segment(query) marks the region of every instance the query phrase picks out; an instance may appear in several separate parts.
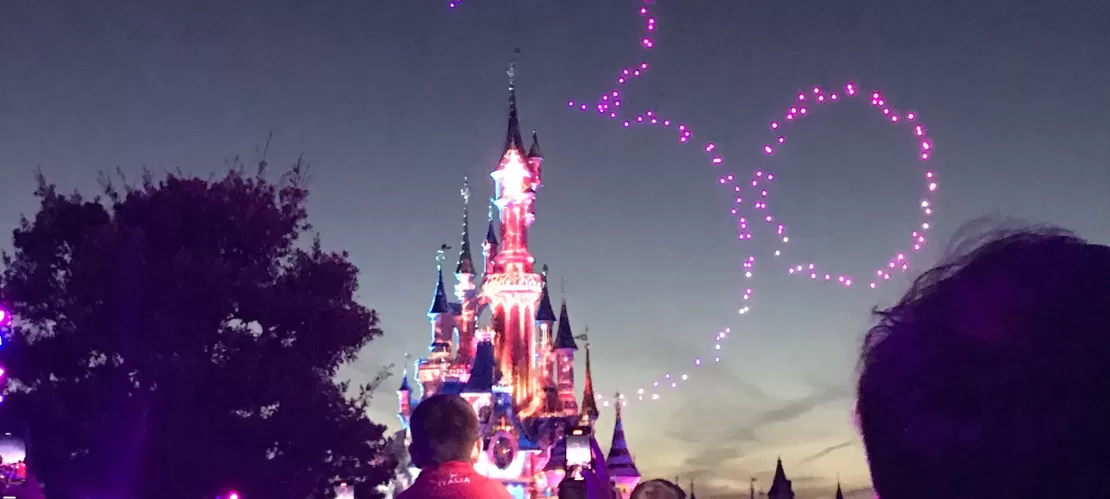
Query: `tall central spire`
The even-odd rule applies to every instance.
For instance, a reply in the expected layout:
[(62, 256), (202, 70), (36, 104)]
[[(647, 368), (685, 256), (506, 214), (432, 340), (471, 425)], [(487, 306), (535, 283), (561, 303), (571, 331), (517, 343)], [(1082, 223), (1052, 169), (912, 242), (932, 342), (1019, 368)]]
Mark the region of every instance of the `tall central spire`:
[(460, 192), (464, 206), (462, 221), (462, 240), (457, 265), (455, 271), (456, 274), (474, 274), (473, 259), (471, 253), (469, 227), (469, 208), (470, 190), (468, 178), (464, 176), (463, 186)]
[(509, 113), (506, 140), (503, 154), (510, 149), (515, 147), (519, 153), (523, 156), (526, 152), (520, 128), (518, 113), (516, 93), (516, 66), (517, 58), (520, 53), (520, 48), (515, 49), (506, 72), (508, 79), (509, 103)]

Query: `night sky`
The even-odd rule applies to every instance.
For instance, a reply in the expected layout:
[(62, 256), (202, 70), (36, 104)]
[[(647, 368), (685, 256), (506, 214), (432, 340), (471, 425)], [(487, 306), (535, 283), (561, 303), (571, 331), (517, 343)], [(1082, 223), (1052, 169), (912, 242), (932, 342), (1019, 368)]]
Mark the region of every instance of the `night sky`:
[[(439, 0), (217, 1), (6, 1), (0, 4), (0, 213), (8, 226), (35, 208), (31, 194), (36, 166), (65, 189), (94, 190), (98, 171), (120, 168), (137, 178), (143, 166), (208, 175), (237, 155), (252, 164), (271, 130), (270, 163), (284, 167), (303, 154), (312, 167), (310, 215), (327, 248), (348, 250), (362, 270), (361, 300), (381, 313), (385, 332), (344, 375), (363, 381), (407, 353), (423, 354), (430, 339), (427, 318), (439, 244), (458, 245), (463, 175), (473, 179), (475, 242), (480, 238), (494, 169), (504, 139), (507, 59), (520, 46), (519, 93), (523, 125), (538, 130), (547, 157), (531, 244), (538, 262), (551, 265), (553, 284), (562, 281), (576, 332), (590, 328), (598, 392), (633, 391), (667, 372), (692, 376), (686, 388), (665, 391), (649, 412), (639, 403), (625, 411), (630, 445), (645, 476), (697, 478), (703, 496), (745, 489), (753, 475), (765, 486), (780, 454), (801, 498), (829, 497), (838, 474), (847, 489), (867, 488), (866, 462), (848, 417), (855, 357), (873, 305), (889, 303), (908, 283), (900, 274), (881, 290), (844, 290), (785, 275), (787, 264), (812, 260), (863, 277), (901, 248), (919, 220), (923, 170), (907, 130), (887, 124), (861, 101), (822, 108), (791, 130), (789, 147), (769, 161), (761, 153), (771, 119), (779, 119), (799, 90), (855, 82), (863, 91), (881, 90), (895, 109), (917, 111), (933, 136), (939, 185), (932, 240), (913, 263), (928, 264), (964, 222), (987, 215), (1061, 224), (1097, 241), (1110, 242), (1110, 8), (1104, 2), (1007, 0), (946, 1), (680, 0), (659, 2), (657, 48), (648, 55), (649, 74), (626, 88), (628, 110), (651, 108), (693, 127), (694, 144), (680, 145), (673, 130), (632, 128), (565, 107), (570, 99), (592, 102), (611, 85), (619, 68), (641, 62), (639, 3), (633, 0), (468, 0), (454, 11)], [(729, 170), (746, 179), (756, 167), (775, 170), (772, 212), (790, 226), (792, 258), (773, 261), (773, 230), (759, 226), (750, 241), (738, 242), (729, 199), (699, 147), (710, 139), (718, 143)], [(692, 358), (712, 355), (714, 333), (731, 326), (721, 365), (694, 368)], [(393, 379), (378, 399), (372, 418), (396, 426)], [(744, 284), (740, 263), (753, 252), (760, 263), (754, 280)], [(750, 316), (737, 316), (742, 288), (754, 287)], [(613, 417), (607, 408), (599, 425), (605, 448)]]

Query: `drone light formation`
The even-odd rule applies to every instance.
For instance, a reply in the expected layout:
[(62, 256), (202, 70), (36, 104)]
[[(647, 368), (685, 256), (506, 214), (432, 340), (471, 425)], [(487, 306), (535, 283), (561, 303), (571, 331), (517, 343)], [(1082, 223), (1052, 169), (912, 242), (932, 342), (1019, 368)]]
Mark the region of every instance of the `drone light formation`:
[[(716, 182), (730, 193), (729, 213), (736, 219), (738, 241), (753, 240), (752, 219), (773, 227), (776, 243), (773, 257), (781, 257), (790, 238), (785, 224), (778, 221), (769, 210), (770, 184), (776, 176), (767, 169), (756, 169), (748, 182), (741, 182), (735, 174), (723, 171)], [(645, 58), (638, 63), (622, 68), (616, 76), (614, 85), (601, 94), (593, 104), (572, 100), (567, 101), (567, 108), (603, 117), (619, 123), (623, 129), (638, 126), (653, 126), (671, 130), (681, 144), (688, 144), (695, 137), (689, 125), (661, 115), (653, 109), (643, 110), (633, 115), (624, 111), (622, 87), (646, 74), (650, 66)], [(858, 96), (859, 90), (855, 84), (847, 83), (842, 91), (828, 92), (817, 86), (798, 93), (795, 101), (781, 119), (769, 123), (775, 138), (763, 146), (763, 154), (770, 157), (787, 142), (784, 127), (809, 115), (811, 107), (816, 108)], [(910, 234), (911, 239), (907, 248), (896, 252), (885, 265), (879, 267), (868, 281), (868, 287), (874, 289), (897, 272), (909, 270), (909, 255), (922, 249), (934, 210), (932, 198), (937, 189), (936, 175), (931, 169), (925, 168), (925, 195), (918, 201), (923, 220)], [(909, 127), (918, 145), (918, 159), (924, 163), (932, 157), (934, 145), (915, 112), (899, 113), (891, 107), (880, 92), (871, 92), (871, 104), (890, 124)], [(694, 376), (689, 372), (669, 373), (634, 391), (632, 396), (621, 395), (610, 400), (599, 394), (595, 397), (606, 407), (617, 404), (627, 406), (631, 400), (643, 401), (660, 400), (663, 391), (680, 387)], [(838, 287), (853, 288), (856, 280), (848, 274), (831, 272), (813, 261), (789, 266), (787, 274), (807, 276), (812, 281), (835, 283)], [(644, 20), (638, 43), (643, 50), (654, 49), (658, 22), (652, 11), (653, 0), (641, 0), (637, 12)], [(711, 355), (693, 359), (692, 368), (721, 362), (724, 341), (732, 332), (727, 327), (713, 335)], [(714, 142), (707, 142), (701, 148), (713, 168), (724, 170), (725, 159)], [(753, 279), (757, 260), (753, 252), (742, 261), (742, 275), (747, 282)], [(743, 288), (742, 300), (746, 303), (754, 294), (753, 286), (748, 285)], [(738, 311), (741, 316), (750, 312), (750, 307), (744, 304)], [(449, 8), (457, 8), (463, 0), (449, 1)]]
[[(891, 278), (892, 273), (905, 272), (910, 268), (909, 255), (921, 250), (926, 242), (925, 234), (931, 227), (930, 221), (934, 211), (931, 198), (937, 190), (936, 174), (926, 166), (924, 170), (924, 193), (918, 203), (922, 219), (918, 226), (909, 232), (907, 247), (895, 252), (885, 264), (878, 267), (868, 280), (868, 287), (874, 289)], [(819, 109), (840, 101), (858, 99), (859, 92), (856, 84), (848, 83), (843, 87), (843, 95), (814, 87), (808, 92), (800, 92), (785, 114), (782, 122), (772, 121), (769, 127), (776, 137), (762, 148), (765, 156), (772, 156), (788, 141), (783, 129), (809, 115), (810, 108)], [(894, 110), (879, 91), (870, 93), (870, 104), (890, 125), (909, 127), (918, 149), (917, 157), (920, 162), (927, 162), (932, 155), (933, 144), (926, 134), (926, 129), (915, 112), (900, 113)], [(758, 218), (774, 228), (777, 245), (774, 252), (775, 257), (781, 257), (785, 251), (783, 247), (790, 241), (785, 224), (774, 217), (768, 210), (767, 200), (769, 195), (768, 185), (775, 176), (761, 169), (755, 171), (750, 183), (757, 192), (757, 200), (753, 204), (753, 208), (762, 212)], [(835, 283), (838, 287), (851, 288), (857, 282), (851, 275), (826, 270), (823, 266), (811, 261), (790, 266), (786, 271), (791, 275), (799, 275), (813, 281)], [(751, 238), (746, 218), (740, 217), (741, 239)], [(749, 256), (750, 261), (754, 261), (754, 256)]]

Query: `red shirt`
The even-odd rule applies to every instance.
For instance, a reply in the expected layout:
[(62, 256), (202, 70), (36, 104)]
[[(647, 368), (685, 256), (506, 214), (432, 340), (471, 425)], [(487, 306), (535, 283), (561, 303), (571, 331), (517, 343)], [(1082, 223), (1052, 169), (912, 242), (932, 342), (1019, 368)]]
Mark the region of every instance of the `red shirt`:
[(438, 466), (421, 470), (413, 485), (401, 493), (396, 499), (512, 499), (512, 497), (500, 482), (481, 475), (476, 472), (472, 464), (461, 462), (450, 462)]

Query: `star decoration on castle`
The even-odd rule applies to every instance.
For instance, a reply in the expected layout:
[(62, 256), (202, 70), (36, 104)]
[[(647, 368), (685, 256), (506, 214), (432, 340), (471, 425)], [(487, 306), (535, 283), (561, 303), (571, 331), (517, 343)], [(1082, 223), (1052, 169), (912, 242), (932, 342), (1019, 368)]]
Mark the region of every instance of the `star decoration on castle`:
[[(464, 178), (462, 234), (454, 276), (453, 300), (448, 297), (442, 266), (449, 246), (443, 244), (437, 255), (437, 281), (428, 315), (433, 333), (428, 356), (415, 361), (415, 374), (420, 394), (413, 390), (406, 368), (399, 391), (399, 416), (406, 429), (400, 435), (398, 449), (403, 454), (409, 416), (419, 401), (437, 393), (457, 393), (467, 400), (478, 415), (483, 451), (475, 469), (502, 482), (515, 498), (556, 497), (566, 463), (565, 432), (583, 419), (593, 426), (600, 417), (591, 377), (588, 337), (574, 335), (565, 298), (557, 316), (551, 302), (546, 265), (537, 273), (527, 234), (535, 220), (535, 199), (543, 184), (543, 157), (536, 132), (526, 149), (518, 117), (515, 56), (507, 72), (509, 79), (508, 123), (502, 155), (492, 174), (495, 195), (491, 202), (485, 239), (482, 244), (483, 267), (479, 277), (471, 249), (469, 212), (470, 183)], [(626, 444), (618, 405), (615, 433), (607, 463), (621, 474), (614, 488), (626, 499), (641, 478)], [(579, 348), (576, 339), (585, 342), (585, 369), (581, 402), (575, 395), (575, 355)], [(404, 455), (392, 492), (400, 492), (418, 473)]]

